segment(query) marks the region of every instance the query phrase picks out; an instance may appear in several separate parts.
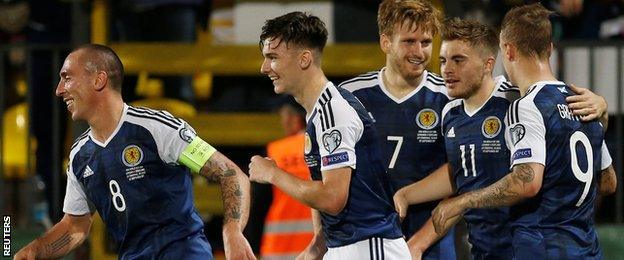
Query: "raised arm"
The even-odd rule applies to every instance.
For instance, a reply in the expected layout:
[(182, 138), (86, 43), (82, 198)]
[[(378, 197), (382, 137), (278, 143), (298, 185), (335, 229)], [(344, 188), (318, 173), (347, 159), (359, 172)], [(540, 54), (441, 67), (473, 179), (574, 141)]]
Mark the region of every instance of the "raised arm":
[(542, 185), (544, 165), (536, 163), (522, 163), (513, 167), (513, 171), (495, 183), (487, 187), (477, 190), (469, 192), (457, 197), (443, 201), (435, 208), (432, 214), (433, 223), (437, 233), (442, 234), (446, 233), (453, 223), (450, 219), (462, 214), (466, 209), (473, 208), (492, 208), (513, 205), (525, 199), (535, 196), (540, 190)]
[(256, 259), (248, 242), (243, 236), (242, 231), (246, 224), (249, 214), (250, 198), (249, 181), (246, 175), (242, 172), (238, 166), (218, 151), (213, 154), (200, 170), (200, 174), (211, 181), (219, 183), (222, 193), (222, 198), (225, 211), (223, 229), (224, 246), (227, 259)]
[(87, 237), (88, 237), (92, 220), (92, 215), (88, 214), (77, 216), (75, 215), (65, 214), (62, 220), (56, 224), (46, 233), (27, 245), (15, 254), (14, 259), (19, 260), (26, 259), (31, 260), (38, 259), (59, 258), (66, 255), (74, 249), (81, 245)]
[(322, 181), (310, 181), (301, 179), (285, 172), (276, 166), (275, 161), (255, 155), (251, 158), (250, 169), (250, 177), (252, 181), (263, 183), (270, 183), (276, 186), (290, 196), (310, 207), (331, 215), (336, 215), (341, 212), (346, 204), (351, 176), (351, 168), (345, 167), (324, 171), (322, 173)]

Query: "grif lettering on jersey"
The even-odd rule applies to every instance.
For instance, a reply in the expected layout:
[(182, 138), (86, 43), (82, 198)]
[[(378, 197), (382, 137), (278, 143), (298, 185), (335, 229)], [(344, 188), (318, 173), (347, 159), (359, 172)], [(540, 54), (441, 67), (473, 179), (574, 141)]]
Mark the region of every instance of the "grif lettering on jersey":
[(567, 104), (557, 104), (557, 108), (559, 112), (560, 117), (564, 119), (575, 121), (580, 121), (580, 117), (572, 113)]

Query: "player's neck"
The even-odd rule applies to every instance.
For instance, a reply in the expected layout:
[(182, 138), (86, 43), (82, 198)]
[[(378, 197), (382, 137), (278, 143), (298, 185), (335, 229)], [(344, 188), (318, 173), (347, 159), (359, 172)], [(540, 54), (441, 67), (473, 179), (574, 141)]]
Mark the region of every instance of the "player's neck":
[(386, 89), (392, 96), (396, 98), (401, 99), (410, 93), (418, 87), (424, 76), (424, 71), (418, 78), (408, 79), (402, 76), (401, 73), (396, 70), (391, 66), (387, 66), (382, 75), (382, 80)]
[(464, 100), (465, 107), (469, 111), (474, 111), (479, 108), (483, 106), (483, 105), (488, 99), (492, 94), (493, 91), (495, 91), (496, 83), (491, 75), (487, 75), (483, 80), (480, 87), (477, 92), (468, 98)]
[(516, 79), (514, 83), (519, 87), (521, 96), (525, 95), (530, 87), (537, 82), (542, 81), (553, 81), (557, 80), (554, 76), (550, 67), (548, 60), (543, 61), (533, 58), (534, 59), (527, 58), (519, 61), (518, 67), (518, 71)]
[(302, 83), (299, 93), (293, 93), (293, 95), (297, 101), (298, 101), (309, 115), (313, 109), (316, 102), (320, 96), (328, 81), (324, 74), (319, 68), (317, 71), (311, 73), (310, 77), (301, 77), (305, 80)]
[(103, 99), (100, 103), (94, 104), (95, 108), (93, 111), (97, 111), (97, 114), (92, 116), (88, 121), (88, 123), (91, 129), (92, 136), (97, 140), (103, 143), (111, 136), (117, 127), (120, 120), (122, 116), (124, 106), (123, 101), (120, 95), (118, 97), (114, 97)]

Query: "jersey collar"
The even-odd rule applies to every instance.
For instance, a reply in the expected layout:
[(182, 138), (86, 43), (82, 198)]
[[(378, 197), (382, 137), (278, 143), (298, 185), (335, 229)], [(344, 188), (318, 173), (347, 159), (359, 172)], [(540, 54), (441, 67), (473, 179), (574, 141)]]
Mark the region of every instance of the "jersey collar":
[(426, 70), (423, 71), (422, 77), (421, 81), (415, 89), (406, 95), (402, 98), (398, 98), (392, 95), (387, 89), (384, 82), (383, 77), (383, 73), (386, 69), (386, 67), (381, 68), (378, 73), (379, 85), (383, 93), (389, 98), (395, 102), (395, 103), (400, 104), (407, 100), (413, 96), (417, 93), (423, 88), (426, 81), (426, 79), (428, 75), (428, 71)]
[(93, 142), (99, 146), (103, 147), (103, 148), (107, 146), (110, 142), (116, 135), (123, 124), (125, 120), (128, 108), (128, 106), (125, 102), (123, 105), (124, 105), (121, 117), (115, 129), (112, 133), (104, 143), (100, 142), (95, 138), (92, 135), (92, 131), (89, 131), (89, 137)]

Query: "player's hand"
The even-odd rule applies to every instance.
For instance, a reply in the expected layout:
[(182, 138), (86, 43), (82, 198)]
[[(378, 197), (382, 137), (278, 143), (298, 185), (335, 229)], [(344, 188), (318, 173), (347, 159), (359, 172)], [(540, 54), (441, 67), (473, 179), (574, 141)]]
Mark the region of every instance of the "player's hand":
[(240, 231), (238, 232), (228, 232), (224, 231), (224, 247), (226, 259), (244, 259), (255, 260), (256, 258), (251, 248), (249, 242), (245, 238)]
[(251, 158), (249, 166), (250, 180), (255, 182), (262, 183), (271, 183), (271, 178), (273, 177), (272, 170), (278, 167), (272, 159), (268, 158), (264, 158), (260, 156), (256, 155)]
[(461, 202), (461, 196), (458, 197), (448, 198), (440, 202), (437, 207), (433, 210), (432, 215), (432, 220), (435, 230), (438, 235), (443, 235), (447, 233), (450, 228), (458, 222), (461, 218), (466, 208)]
[(15, 254), (13, 259), (16, 260), (35, 260), (36, 258), (36, 248), (30, 244), (24, 247)]
[(393, 197), (393, 198), (395, 209), (400, 217), (401, 223), (405, 217), (406, 216), (409, 205), (405, 197), (404, 193), (400, 190), (398, 192), (397, 191)]
[(598, 95), (587, 89), (578, 87), (570, 83), (570, 87), (577, 95), (567, 97), (566, 100), (568, 103), (568, 107), (572, 110), (572, 114), (580, 116), (583, 121), (590, 121), (595, 119), (599, 119), (607, 110), (607, 105), (606, 101), (602, 96)]

